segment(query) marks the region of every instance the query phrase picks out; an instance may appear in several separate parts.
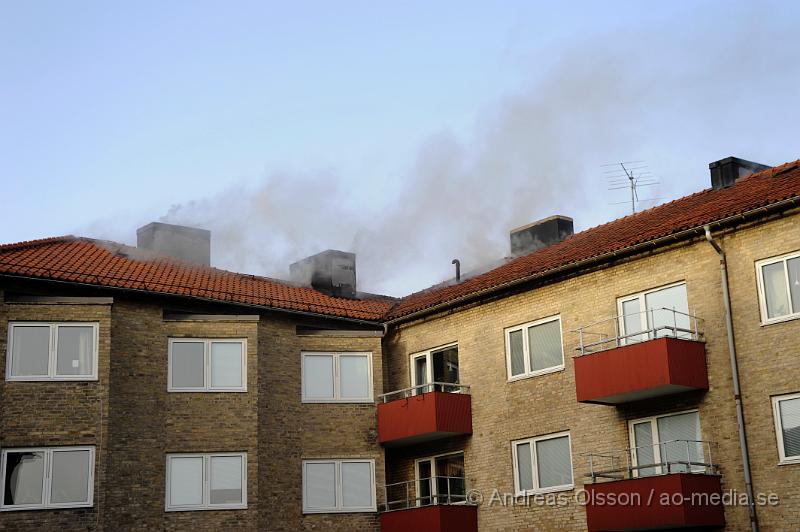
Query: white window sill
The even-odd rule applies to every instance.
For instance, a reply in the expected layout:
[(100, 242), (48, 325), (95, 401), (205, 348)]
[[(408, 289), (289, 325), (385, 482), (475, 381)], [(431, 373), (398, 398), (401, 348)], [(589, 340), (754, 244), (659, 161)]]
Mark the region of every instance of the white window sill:
[(14, 381), (21, 382), (95, 382), (99, 380), (96, 376), (58, 376), (54, 377), (44, 376), (7, 376), (6, 380), (10, 382)]
[(246, 393), (248, 389), (216, 389), (194, 388), (190, 389), (176, 388), (168, 388), (168, 393)]
[(784, 459), (779, 461), (778, 465), (780, 466), (793, 465), (800, 465), (800, 456), (796, 457), (792, 457)]
[(374, 399), (307, 399), (305, 398), (300, 401), (304, 404), (374, 404)]
[(573, 482), (573, 484), (567, 485), (550, 487), (550, 488), (530, 490), (520, 491), (515, 494), (518, 496), (531, 496), (554, 493), (569, 491), (573, 490), (575, 486)]
[(168, 512), (179, 512), (202, 511), (210, 511), (233, 510), (244, 510), (248, 508), (247, 504), (242, 505), (240, 504), (238, 505), (223, 505), (203, 507), (184, 507), (166, 508), (165, 511)]
[(760, 325), (763, 327), (779, 323), (783, 323), (789, 321), (797, 320), (800, 319), (800, 314), (792, 314), (790, 315), (783, 316), (762, 321)]
[(74, 508), (82, 508), (93, 507), (93, 502), (87, 503), (75, 503), (51, 504), (46, 506), (38, 504), (39, 505), (17, 506), (6, 506), (0, 508), (0, 512), (20, 511), (39, 510), (69, 509)]
[(358, 513), (372, 513), (377, 512), (377, 507), (370, 508), (338, 509), (303, 509), (303, 515), (326, 514), (335, 514)]
[(524, 374), (518, 375), (508, 378), (508, 382), (513, 382), (533, 378), (555, 373), (561, 372), (565, 370), (565, 366), (563, 365), (553, 367), (541, 370), (528, 374)]

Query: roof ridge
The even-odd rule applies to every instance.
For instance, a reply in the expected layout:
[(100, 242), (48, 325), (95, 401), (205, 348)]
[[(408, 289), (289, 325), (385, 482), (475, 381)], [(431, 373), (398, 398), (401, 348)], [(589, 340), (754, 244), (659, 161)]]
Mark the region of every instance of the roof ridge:
[(81, 239), (72, 235), (60, 235), (62, 236), (48, 237), (4, 244), (0, 244), (0, 252), (9, 250), (28, 249), (61, 242), (67, 242), (79, 240)]

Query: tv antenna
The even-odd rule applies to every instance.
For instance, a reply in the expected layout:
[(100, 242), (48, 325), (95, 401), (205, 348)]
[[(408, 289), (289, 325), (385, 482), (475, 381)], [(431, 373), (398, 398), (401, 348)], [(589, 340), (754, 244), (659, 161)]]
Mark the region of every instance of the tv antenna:
[[(632, 213), (636, 213), (637, 202), (658, 200), (662, 198), (652, 198), (640, 199), (638, 195), (638, 188), (641, 187), (653, 186), (659, 183), (650, 171), (644, 161), (620, 161), (622, 162), (602, 165), (604, 167), (609, 169), (604, 172), (608, 181), (608, 190), (617, 190), (630, 189), (630, 204)], [(628, 200), (623, 202), (612, 203), (612, 205), (628, 204)]]

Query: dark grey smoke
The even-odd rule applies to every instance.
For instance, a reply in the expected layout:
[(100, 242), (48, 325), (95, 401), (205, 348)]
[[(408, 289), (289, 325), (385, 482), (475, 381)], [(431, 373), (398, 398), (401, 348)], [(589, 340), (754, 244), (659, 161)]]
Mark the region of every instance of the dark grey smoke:
[[(356, 201), (335, 172), (269, 173), (257, 187), (233, 186), (217, 195), (172, 206), (160, 221), (203, 227), (212, 230), (212, 263), (224, 268), (286, 278), (289, 263), (329, 247), (358, 253), (359, 289), (400, 295), (453, 276), (451, 258), (460, 257), (465, 273), (508, 255), (508, 229), (557, 213), (575, 218), (576, 231), (628, 212), (608, 204), (626, 197), (606, 190), (601, 164), (627, 159), (646, 159), (663, 183), (643, 195), (674, 197), (708, 186), (707, 162), (729, 155), (755, 157), (770, 152), (756, 129), (775, 116), (777, 105), (797, 105), (793, 95), (800, 93), (796, 62), (797, 40), (775, 40), (780, 23), (750, 21), (746, 26), (688, 27), (676, 32), (637, 32), (623, 46), (611, 47), (599, 39), (555, 51), (551, 64), (529, 64), (532, 81), (529, 88), (483, 111), (470, 138), (460, 138), (446, 131), (431, 135), (405, 173), (397, 176), (401, 185), (366, 203)], [(770, 111), (737, 109), (739, 95), (760, 90)]]

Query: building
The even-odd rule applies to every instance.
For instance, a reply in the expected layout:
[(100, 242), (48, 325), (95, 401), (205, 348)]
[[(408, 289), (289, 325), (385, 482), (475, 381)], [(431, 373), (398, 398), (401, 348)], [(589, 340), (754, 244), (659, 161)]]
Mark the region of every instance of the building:
[(711, 164), (711, 189), (572, 235), (572, 219), (557, 216), (512, 232), (512, 258), (490, 271), (396, 299), (357, 292), (354, 255), (329, 250), (291, 266), (294, 283), (223, 271), (207, 266), (210, 234), (158, 223), (141, 228), (137, 248), (83, 238), (63, 237), (0, 246), (0, 362), (5, 378), (0, 386), (0, 475), (4, 481), (0, 526), (4, 530), (517, 530), (635, 530), (704, 527), (711, 530), (800, 530), (800, 347), (800, 160), (771, 169), (733, 157)]

